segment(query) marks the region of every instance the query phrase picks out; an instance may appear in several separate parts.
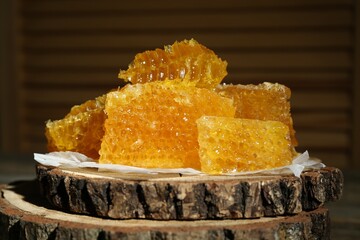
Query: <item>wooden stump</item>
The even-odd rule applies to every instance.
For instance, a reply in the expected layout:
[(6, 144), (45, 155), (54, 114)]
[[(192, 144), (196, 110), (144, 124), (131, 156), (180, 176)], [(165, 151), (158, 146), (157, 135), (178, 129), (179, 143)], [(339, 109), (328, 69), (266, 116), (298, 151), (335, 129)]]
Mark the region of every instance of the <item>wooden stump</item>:
[(294, 239), (329, 239), (330, 234), (328, 210), (322, 207), (312, 211), (300, 213), (294, 216), (266, 217), (255, 219), (209, 220), (190, 220), (186, 221), (172, 220), (164, 221), (144, 219), (121, 220), (107, 219), (75, 214), (66, 213), (52, 209), (38, 192), (38, 184), (35, 180), (8, 185), (0, 185), (0, 239), (4, 240), (13, 239), (36, 239), (40, 240), (49, 239), (75, 239), (79, 240), (100, 239), (104, 240), (121, 239), (171, 239), (175, 240), (182, 239)]
[(75, 170), (67, 170), (39, 165), (37, 165), (37, 174), (43, 194), (54, 207), (63, 211), (115, 219), (142, 219), (175, 220), (224, 219), (243, 219), (297, 214), (303, 211), (313, 210), (321, 206), (326, 202), (337, 200), (341, 197), (343, 185), (343, 176), (340, 170), (335, 168), (326, 168), (303, 172), (300, 178), (290, 175), (212, 176), (202, 176), (136, 175), (127, 174), (123, 175), (100, 172), (91, 169)]

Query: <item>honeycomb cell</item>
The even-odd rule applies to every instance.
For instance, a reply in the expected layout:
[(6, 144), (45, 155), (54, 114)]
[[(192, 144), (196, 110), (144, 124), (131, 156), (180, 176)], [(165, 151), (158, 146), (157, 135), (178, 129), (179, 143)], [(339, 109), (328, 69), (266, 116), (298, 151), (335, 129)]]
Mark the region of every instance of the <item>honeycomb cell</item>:
[(54, 121), (49, 120), (46, 124), (45, 133), (48, 143), (48, 151), (72, 151), (79, 152), (94, 159), (98, 159), (99, 155), (98, 151), (100, 150), (101, 140), (104, 134), (103, 126), (106, 116), (104, 112), (106, 95), (103, 95), (93, 100), (89, 100), (82, 104), (74, 106), (71, 110), (63, 119)]
[(142, 83), (168, 79), (184, 79), (196, 82), (197, 87), (212, 88), (219, 84), (227, 74), (226, 68), (227, 66), (227, 62), (222, 60), (211, 50), (200, 44), (196, 40), (192, 39), (190, 40), (185, 40), (180, 42), (176, 42), (172, 45), (166, 46), (162, 49), (156, 49), (152, 51), (147, 51), (137, 54), (127, 70), (121, 70), (118, 77), (132, 83)]
[(269, 169), (290, 164), (292, 159), (293, 155), (288, 126), (278, 121), (265, 121), (259, 120), (209, 116), (204, 116), (197, 120), (199, 149), (201, 165), (201, 170), (206, 173), (213, 174), (219, 174)]
[(219, 85), (215, 90), (222, 96), (233, 99), (236, 110), (235, 117), (240, 118), (279, 121), (285, 124), (289, 127), (292, 145), (297, 146), (297, 141), (295, 135), (295, 131), (293, 127), (293, 122), (290, 110), (290, 101), (291, 93), (290, 89), (283, 85), (276, 83), (270, 83), (266, 82), (258, 85)]
[(111, 163), (150, 168), (179, 168), (190, 167), (196, 169), (200, 169), (198, 149), (196, 120), (203, 115), (234, 117), (235, 109), (232, 104), (232, 100), (220, 96), (213, 91), (203, 88), (196, 88), (193, 83), (175, 80), (166, 80), (140, 84), (128, 85), (118, 91), (110, 92), (107, 97), (105, 110), (108, 116), (105, 122), (105, 132), (100, 151), (100, 163)]

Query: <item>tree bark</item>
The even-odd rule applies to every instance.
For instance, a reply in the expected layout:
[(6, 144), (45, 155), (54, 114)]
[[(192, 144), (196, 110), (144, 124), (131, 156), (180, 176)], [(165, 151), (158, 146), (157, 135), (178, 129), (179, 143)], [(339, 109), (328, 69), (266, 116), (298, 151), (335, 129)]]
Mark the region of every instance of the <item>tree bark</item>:
[(191, 220), (186, 221), (172, 220), (164, 221), (145, 219), (119, 220), (94, 217), (76, 214), (67, 213), (53, 209), (48, 205), (38, 191), (38, 184), (35, 180), (8, 185), (0, 185), (0, 239), (6, 240), (11, 239), (21, 239), (25, 240), (36, 239), (40, 240), (49, 239), (75, 239), (79, 240), (100, 239), (104, 240), (121, 239), (171, 239), (175, 240), (180, 239), (272, 239), (330, 239), (330, 223), (328, 210), (322, 207), (312, 211), (300, 213), (292, 216), (272, 217), (265, 217), (253, 219)]
[(300, 178), (290, 175), (205, 176), (133, 175), (114, 175), (89, 169), (79, 170), (67, 170), (39, 165), (37, 165), (37, 174), (43, 194), (51, 205), (63, 211), (115, 219), (141, 219), (174, 220), (225, 219), (240, 219), (257, 218), (265, 216), (270, 217), (297, 214), (304, 210), (313, 210), (321, 206), (326, 202), (337, 200), (342, 196), (343, 176), (339, 169), (327, 167), (322, 169), (303, 172)]

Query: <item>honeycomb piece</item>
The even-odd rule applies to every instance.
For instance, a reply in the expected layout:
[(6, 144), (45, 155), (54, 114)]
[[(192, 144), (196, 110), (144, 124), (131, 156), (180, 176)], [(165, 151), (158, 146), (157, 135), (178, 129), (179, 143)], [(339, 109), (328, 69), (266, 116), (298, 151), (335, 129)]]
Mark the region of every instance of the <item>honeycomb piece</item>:
[(227, 74), (226, 68), (227, 66), (227, 62), (222, 60), (211, 50), (200, 44), (196, 40), (193, 39), (189, 40), (185, 40), (180, 42), (176, 42), (172, 45), (166, 46), (162, 49), (156, 49), (152, 51), (147, 51), (137, 54), (135, 58), (126, 71), (121, 70), (118, 77), (132, 83), (142, 83), (168, 79), (185, 79), (196, 82), (197, 87), (213, 88), (220, 83)]
[(293, 122), (290, 111), (290, 101), (291, 93), (290, 89), (283, 85), (276, 83), (270, 83), (266, 82), (258, 85), (219, 85), (215, 90), (222, 96), (232, 98), (236, 109), (235, 117), (240, 118), (279, 121), (285, 124), (289, 127), (292, 145), (297, 147), (297, 141), (295, 137), (295, 131), (293, 127)]
[(89, 100), (82, 104), (72, 107), (71, 111), (61, 120), (51, 121), (46, 122), (45, 135), (48, 141), (48, 151), (72, 151), (79, 152), (94, 159), (98, 159), (101, 142), (104, 133), (103, 126), (106, 116), (104, 112), (106, 95), (103, 95), (93, 100)]
[(168, 80), (140, 84), (128, 85), (120, 90), (108, 94), (105, 109), (108, 117), (105, 122), (105, 132), (100, 151), (100, 163), (108, 163), (121, 164), (149, 168), (179, 168), (190, 167), (196, 169), (200, 169), (198, 149), (196, 120), (203, 115), (225, 116), (234, 117), (235, 110), (230, 99), (221, 97), (213, 91), (203, 88), (198, 88), (192, 83), (181, 81)]
[(204, 116), (197, 120), (199, 148), (199, 152), (201, 164), (201, 170), (206, 173), (213, 174), (218, 174), (235, 172), (250, 171), (273, 168), (291, 164), (292, 158), (292, 150), (288, 126), (278, 121), (266, 121), (250, 119), (231, 118), (225, 117)]

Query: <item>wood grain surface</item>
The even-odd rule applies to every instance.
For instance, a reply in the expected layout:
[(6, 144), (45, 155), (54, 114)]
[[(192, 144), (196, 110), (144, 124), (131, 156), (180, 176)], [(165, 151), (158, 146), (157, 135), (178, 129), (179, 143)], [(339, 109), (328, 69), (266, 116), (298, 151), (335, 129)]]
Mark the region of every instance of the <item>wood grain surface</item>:
[(253, 175), (231, 176), (211, 176), (207, 175), (193, 176), (165, 175), (137, 175), (108, 173), (90, 169), (76, 170), (67, 170), (39, 165), (37, 165), (37, 174), (41, 187), (42, 193), (51, 205), (63, 211), (115, 219), (151, 219), (164, 220), (175, 219), (179, 220), (218, 219), (244, 219), (297, 214), (304, 210), (313, 210), (321, 206), (326, 202), (338, 200), (342, 196), (343, 180), (342, 172), (338, 169), (329, 167), (318, 170), (306, 171), (302, 173), (300, 178), (290, 175)]
[(0, 239), (6, 240), (11, 239), (75, 239), (79, 240), (100, 239), (175, 239), (294, 239), (329, 239), (330, 233), (330, 222), (328, 210), (324, 208), (319, 208), (313, 211), (303, 212), (293, 216), (275, 217), (265, 217), (253, 219), (221, 220), (195, 220), (187, 221), (171, 220), (167, 221), (149, 220), (114, 220), (67, 213), (53, 209), (39, 193), (39, 186), (37, 181), (25, 181), (0, 186)]

